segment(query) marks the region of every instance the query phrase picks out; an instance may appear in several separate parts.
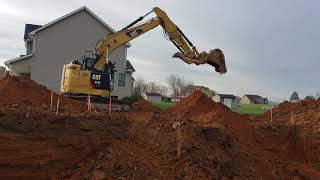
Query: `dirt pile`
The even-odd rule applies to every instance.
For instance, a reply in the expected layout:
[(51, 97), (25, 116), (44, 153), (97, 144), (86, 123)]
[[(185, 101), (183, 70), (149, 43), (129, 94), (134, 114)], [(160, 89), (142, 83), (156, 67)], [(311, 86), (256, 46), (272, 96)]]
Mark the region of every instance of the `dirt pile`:
[(251, 141), (252, 139), (250, 130), (244, 117), (237, 114), (233, 112), (227, 107), (220, 103), (215, 102), (206, 95), (200, 91), (195, 91), (190, 95), (183, 99), (170, 108), (169, 107), (168, 112), (178, 119), (185, 119), (190, 118), (190, 120), (200, 123), (215, 125), (217, 127), (225, 127), (233, 132), (236, 138), (245, 141)]
[(257, 136), (262, 136), (264, 143), (268, 141), (269, 147), (280, 152), (285, 152), (284, 156), (294, 159), (301, 162), (307, 162), (320, 169), (318, 163), (320, 160), (320, 152), (318, 147), (320, 146), (320, 100), (305, 100), (293, 103), (289, 102), (284, 102), (272, 109), (272, 124), (271, 121), (271, 110), (267, 112), (262, 116), (254, 118), (256, 121), (255, 127)]
[[(19, 179), (23, 178), (36, 179), (263, 179), (289, 179), (293, 178), (310, 179), (320, 176), (316, 168), (307, 163), (293, 158), (284, 154), (292, 154), (296, 153), (290, 149), (298, 149), (299, 144), (294, 145), (290, 143), (283, 149), (278, 148), (280, 141), (275, 142), (276, 138), (283, 140), (282, 144), (288, 141), (294, 142), (290, 128), (285, 135), (272, 132), (277, 131), (285, 132), (285, 128), (277, 128), (261, 125), (253, 135), (251, 126), (245, 116), (237, 115), (221, 104), (215, 103), (203, 93), (196, 91), (191, 95), (167, 110), (160, 110), (148, 102), (142, 99), (133, 104), (131, 111), (114, 113), (109, 117), (104, 114), (87, 116), (82, 114), (64, 114), (56, 116), (54, 112), (46, 111), (37, 108), (31, 111), (10, 106), (0, 106), (0, 179)], [(46, 103), (44, 95), (40, 100)]]
[[(0, 80), (0, 105), (4, 107), (8, 107), (22, 108), (26, 107), (39, 108), (46, 108), (49, 106), (50, 102), (51, 91), (44, 86), (40, 85), (29, 79), (23, 77), (11, 76), (9, 75), (4, 78)], [(86, 109), (85, 104), (75, 100), (73, 100), (65, 97), (54, 93), (53, 98), (53, 105), (55, 106), (59, 97), (60, 101), (60, 110), (62, 111), (79, 113)]]
[(235, 114), (220, 104), (213, 103), (210, 99), (201, 93), (195, 92), (172, 108), (165, 110), (154, 109), (149, 107), (153, 107), (148, 103), (140, 103), (146, 106), (146, 110), (133, 111), (127, 114), (130, 124), (127, 132), (128, 140), (115, 141), (103, 150), (98, 153), (96, 157), (88, 158), (84, 160), (81, 167), (72, 170), (73, 174), (71, 177), (75, 178), (106, 177), (112, 179), (228, 179), (287, 179), (300, 177), (307, 179), (318, 175), (313, 169), (304, 168), (299, 164), (290, 163), (290, 159), (286, 156), (280, 156), (279, 152), (274, 152), (275, 149), (264, 149), (269, 144), (255, 144), (256, 140), (251, 135), (251, 129), (243, 117)]
[[(287, 101), (282, 103), (278, 106), (272, 109), (273, 116), (273, 121), (292, 124), (301, 125), (307, 126), (320, 133), (320, 100), (304, 100), (295, 103), (287, 102)], [(271, 116), (271, 111), (269, 111), (264, 114), (263, 118), (266, 120), (270, 120)]]
[(131, 112), (134, 112), (141, 111), (149, 112), (160, 109), (158, 108), (151, 103), (146, 100), (142, 98), (139, 98), (138, 100), (131, 105)]
[(86, 158), (96, 154), (102, 148), (111, 143), (114, 138), (119, 140), (124, 136), (127, 131), (128, 123), (123, 118), (113, 117), (113, 122), (107, 121), (105, 117), (67, 116), (56, 116), (52, 113), (35, 110), (31, 112), (22, 109), (18, 110), (12, 109), (0, 109), (0, 163), (0, 179), (62, 179), (66, 176), (69, 176), (71, 172), (66, 169), (72, 169)]

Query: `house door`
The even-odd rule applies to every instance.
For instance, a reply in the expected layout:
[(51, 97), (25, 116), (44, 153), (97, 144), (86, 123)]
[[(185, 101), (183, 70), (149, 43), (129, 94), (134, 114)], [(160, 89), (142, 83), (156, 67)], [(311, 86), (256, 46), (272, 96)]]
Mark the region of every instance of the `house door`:
[(231, 109), (232, 105), (232, 99), (228, 98), (224, 98), (223, 103), (225, 105)]

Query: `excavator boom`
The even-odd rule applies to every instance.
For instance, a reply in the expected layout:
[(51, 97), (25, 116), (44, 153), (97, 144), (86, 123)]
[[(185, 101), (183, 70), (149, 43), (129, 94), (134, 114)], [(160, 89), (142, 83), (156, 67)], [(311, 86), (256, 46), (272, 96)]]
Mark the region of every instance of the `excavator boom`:
[[(186, 36), (170, 19), (166, 14), (166, 13), (156, 6), (154, 9), (145, 15), (140, 17), (120, 31), (109, 35), (97, 43), (96, 50), (98, 52), (100, 59), (97, 61), (96, 68), (101, 70), (106, 62), (105, 57), (109, 56), (115, 49), (125, 44), (143, 34), (160, 25), (161, 25), (164, 30), (165, 34), (170, 41), (178, 48), (179, 52), (175, 53), (173, 57), (179, 58), (185, 62), (185, 63), (198, 65), (203, 64), (208, 64), (214, 67), (216, 71), (222, 74), (227, 72), (224, 55), (220, 49), (216, 49), (212, 50), (208, 53), (205, 52), (199, 53), (196, 48)], [(148, 15), (153, 12), (157, 15), (157, 16), (139, 25), (136, 24), (141, 21)]]

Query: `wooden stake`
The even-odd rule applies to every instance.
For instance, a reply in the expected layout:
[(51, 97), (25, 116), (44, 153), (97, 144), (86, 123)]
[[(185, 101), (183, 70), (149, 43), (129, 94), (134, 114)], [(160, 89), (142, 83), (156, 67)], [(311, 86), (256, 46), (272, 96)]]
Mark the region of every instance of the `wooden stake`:
[(53, 91), (51, 89), (50, 102), (50, 110), (53, 106)]
[(112, 105), (111, 94), (109, 94), (109, 115), (111, 115), (111, 107)]
[(56, 115), (58, 115), (59, 111), (59, 109), (60, 99), (58, 97), (56, 110)]
[(91, 112), (91, 97), (89, 93), (88, 96), (88, 112)]
[(271, 112), (271, 124), (273, 121), (273, 107), (272, 105)]
[(291, 111), (291, 124), (293, 125), (294, 124), (293, 111)]
[(97, 115), (99, 115), (99, 114), (96, 110), (92, 104), (90, 104), (91, 108), (94, 110)]

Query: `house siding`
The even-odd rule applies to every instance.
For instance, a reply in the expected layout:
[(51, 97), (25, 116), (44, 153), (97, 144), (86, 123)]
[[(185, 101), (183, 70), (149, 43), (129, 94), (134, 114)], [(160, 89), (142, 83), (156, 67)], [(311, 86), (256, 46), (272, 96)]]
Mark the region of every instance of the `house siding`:
[[(32, 57), (31, 79), (39, 83), (44, 85), (58, 93), (60, 92), (60, 84), (63, 65), (69, 63), (76, 58), (80, 58), (84, 53), (84, 51), (94, 51), (97, 41), (101, 39), (110, 33), (101, 23), (85, 10), (83, 10), (36, 33), (34, 40), (35, 46), (35, 51)], [(115, 50), (111, 55), (109, 59), (113, 62), (116, 62), (117, 71), (115, 74), (114, 90), (112, 95), (120, 98), (131, 95), (131, 87), (129, 86), (122, 88), (118, 88), (117, 83), (118, 73), (125, 73), (126, 68), (125, 61), (127, 48), (124, 46)], [(131, 84), (131, 82), (128, 78), (126, 84)]]
[(221, 97), (218, 95), (216, 95), (211, 99), (216, 102), (220, 102), (221, 101)]
[(246, 96), (245, 95), (242, 99), (241, 97), (240, 103), (243, 104), (251, 104), (251, 103), (250, 99)]
[(161, 98), (162, 100), (161, 96), (147, 96), (147, 101), (155, 103), (161, 102)]

